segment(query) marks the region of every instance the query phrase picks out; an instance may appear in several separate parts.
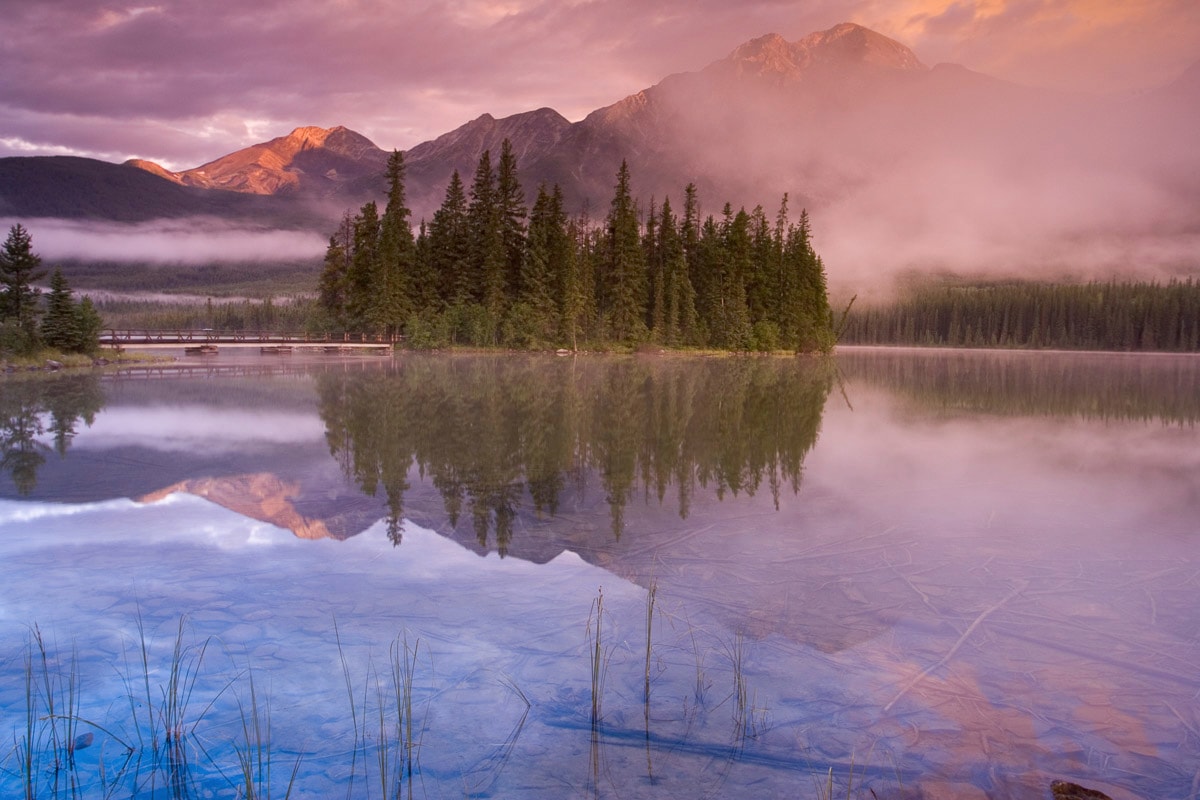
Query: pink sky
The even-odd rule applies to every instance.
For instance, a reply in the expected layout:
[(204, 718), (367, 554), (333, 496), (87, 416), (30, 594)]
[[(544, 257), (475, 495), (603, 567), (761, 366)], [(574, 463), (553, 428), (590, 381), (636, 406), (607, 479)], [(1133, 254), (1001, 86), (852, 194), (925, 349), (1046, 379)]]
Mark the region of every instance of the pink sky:
[(573, 120), (657, 82), (672, 72), (697, 70), (752, 37), (773, 31), (793, 40), (843, 21), (858, 22), (907, 44), (928, 65), (948, 60), (1019, 83), (1094, 93), (1128, 93), (1170, 81), (1200, 58), (1200, 3), (1195, 0), (744, 0), (462, 0), (407, 2), (388, 0), (36, 0), (6, 3), (0, 41), (0, 156), (70, 154), (120, 161), (137, 155), (174, 168), (187, 168), (304, 125), (347, 125), (386, 149), (411, 147), (485, 113), (503, 116), (549, 105)]

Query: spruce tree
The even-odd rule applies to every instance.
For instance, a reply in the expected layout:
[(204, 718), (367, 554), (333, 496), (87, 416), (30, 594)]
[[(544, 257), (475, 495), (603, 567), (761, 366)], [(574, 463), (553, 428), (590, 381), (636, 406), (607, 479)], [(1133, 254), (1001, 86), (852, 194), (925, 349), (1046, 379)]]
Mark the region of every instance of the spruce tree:
[(103, 322), (90, 297), (84, 296), (75, 307), (77, 338), (76, 351), (88, 354), (93, 354), (99, 350), (99, 339), (103, 326)]
[(667, 345), (675, 346), (693, 341), (696, 323), (695, 292), (689, 276), (683, 242), (668, 198), (666, 198), (659, 214), (658, 237), (662, 273), (663, 315), (663, 332), (662, 339)]
[(436, 276), (441, 304), (445, 306), (464, 305), (473, 301), (478, 281), (471, 268), (471, 241), (469, 228), (467, 198), (459, 173), (456, 169), (452, 174), (442, 205), (434, 214), (429, 227), (429, 258), (432, 272)]
[(497, 166), (496, 195), (497, 210), (507, 287), (506, 292), (508, 297), (515, 297), (520, 293), (522, 273), (522, 262), (525, 255), (526, 222), (529, 212), (526, 206), (524, 193), (519, 177), (517, 160), (510, 141), (506, 138), (502, 142), (500, 159)]
[(60, 269), (56, 268), (52, 274), (50, 281), (50, 290), (47, 296), (46, 308), (41, 323), (41, 334), (43, 342), (48, 346), (63, 352), (76, 352), (82, 344), (76, 305), (70, 288)]
[(738, 350), (746, 350), (750, 347), (751, 325), (746, 290), (747, 277), (752, 271), (752, 250), (750, 232), (750, 217), (743, 208), (733, 215), (730, 205), (726, 203), (721, 231), (724, 254), (722, 261), (723, 271), (720, 278), (719, 318), (723, 329), (719, 335), (723, 347)]
[(567, 237), (570, 243), (566, 251), (568, 256), (563, 265), (560, 293), (561, 334), (565, 341), (569, 342), (572, 350), (578, 350), (578, 337), (588, 335), (595, 327), (596, 306), (594, 241), (586, 204), (584, 209), (568, 223)]
[(411, 298), (416, 268), (416, 249), (410, 219), (411, 213), (406, 204), (404, 180), (405, 170), (403, 154), (397, 150), (389, 156), (386, 172), (388, 187), (387, 204), (379, 226), (378, 263), (376, 267), (376, 281), (368, 314), (370, 326), (385, 332), (397, 332), (412, 313), (414, 307)]
[(380, 221), (375, 201), (370, 201), (363, 205), (359, 214), (353, 219), (353, 250), (347, 280), (347, 317), (349, 326), (363, 330), (373, 328), (378, 320), (376, 315), (379, 280), (379, 253)]
[(32, 251), (31, 234), (19, 223), (11, 227), (8, 237), (0, 248), (0, 321), (11, 319), (26, 338), (25, 346), (33, 346), (36, 342), (39, 291), (31, 285), (45, 276), (45, 272), (40, 270), (41, 258)]
[(348, 283), (353, 257), (354, 233), (354, 222), (347, 211), (343, 217), (336, 232), (330, 237), (319, 282), (318, 304), (336, 327), (345, 327), (347, 323), (347, 311), (349, 287)]
[(530, 217), (526, 252), (523, 262), (521, 289), (518, 300), (530, 309), (538, 329), (537, 334), (543, 337), (552, 331), (558, 316), (558, 302), (563, 240), (566, 236), (564, 215), (562, 211), (560, 193), (550, 194), (543, 183), (539, 188)]
[(494, 339), (494, 333), (505, 306), (508, 278), (506, 272), (505, 253), (501, 230), (500, 208), (495, 173), (491, 164), (490, 152), (485, 150), (481, 155), (473, 181), (468, 216), (471, 247), (471, 268), (478, 280), (476, 299), (488, 312), (487, 324), (493, 329), (489, 338)]
[(602, 263), (603, 314), (610, 334), (615, 341), (640, 341), (646, 335), (644, 318), (647, 301), (647, 283), (645, 255), (641, 245), (636, 205), (632, 197), (628, 165), (624, 160), (618, 172), (615, 192), (606, 221), (605, 250)]

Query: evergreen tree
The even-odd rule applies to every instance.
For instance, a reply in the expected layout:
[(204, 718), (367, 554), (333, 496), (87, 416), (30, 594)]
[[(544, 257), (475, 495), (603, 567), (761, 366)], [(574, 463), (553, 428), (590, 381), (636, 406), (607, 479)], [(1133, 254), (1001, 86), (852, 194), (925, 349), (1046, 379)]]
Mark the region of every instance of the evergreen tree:
[(495, 173), (491, 165), (490, 151), (485, 150), (480, 157), (471, 189), (471, 200), (468, 210), (468, 227), (471, 245), (471, 269), (478, 281), (475, 291), (475, 299), (488, 311), (488, 325), (494, 329), (500, 318), (506, 304), (508, 284), (504, 244), (501, 227), (501, 211)]
[(750, 217), (743, 208), (733, 215), (730, 204), (725, 204), (721, 244), (725, 252), (721, 263), (724, 269), (720, 279), (720, 321), (722, 328), (720, 337), (722, 346), (736, 350), (748, 350), (751, 342), (751, 326), (746, 289), (747, 279), (752, 270), (752, 245), (750, 233)]
[(595, 281), (594, 258), (595, 247), (586, 206), (568, 225), (566, 247), (560, 289), (561, 334), (574, 351), (578, 349), (578, 339), (580, 335), (587, 335), (595, 328)]
[(428, 314), (439, 310), (442, 305), (440, 293), (440, 281), (433, 264), (429, 232), (426, 222), (422, 218), (415, 242), (415, 265), (409, 281), (409, 294), (413, 314)]
[(750, 215), (749, 230), (751, 244), (750, 269), (745, 278), (746, 298), (751, 324), (757, 327), (761, 322), (771, 321), (774, 316), (774, 307), (778, 292), (776, 284), (778, 254), (770, 223), (761, 205), (756, 207)]
[(40, 270), (41, 258), (32, 251), (31, 234), (19, 223), (12, 226), (8, 236), (0, 249), (0, 321), (12, 319), (18, 330), (27, 338), (26, 347), (36, 343), (39, 290), (31, 285), (45, 276), (45, 272)]
[(529, 212), (526, 206), (524, 192), (519, 179), (517, 160), (510, 141), (506, 138), (502, 142), (500, 159), (497, 166), (496, 199), (505, 274), (507, 278), (507, 297), (516, 297), (521, 293), (522, 263), (525, 256), (526, 220)]
[(353, 247), (347, 279), (347, 313), (348, 323), (351, 327), (362, 329), (373, 327), (376, 321), (377, 299), (380, 260), (379, 254), (380, 222), (376, 202), (370, 201), (363, 205), (359, 214), (353, 219)]
[(780, 325), (783, 343), (797, 351), (815, 350), (828, 351), (835, 345), (828, 302), (826, 280), (822, 261), (812, 248), (810, 221), (806, 210), (802, 210), (799, 223), (790, 227), (783, 253), (784, 270), (782, 275)]
[(75, 307), (77, 337), (76, 350), (86, 354), (93, 354), (99, 350), (99, 339), (103, 326), (103, 322), (90, 297), (84, 296)]
[(686, 264), (688, 277), (693, 293), (693, 305), (696, 311), (696, 322), (692, 337), (693, 344), (703, 345), (709, 342), (708, 326), (705, 313), (708, 303), (708, 284), (709, 272), (706, 264), (708, 260), (706, 250), (701, 244), (702, 224), (697, 189), (694, 183), (689, 183), (685, 188), (684, 211), (680, 224), (680, 238)]
[(694, 341), (696, 323), (695, 292), (690, 280), (683, 240), (677, 227), (677, 221), (673, 215), (670, 200), (666, 197), (660, 212), (658, 230), (658, 247), (661, 264), (663, 304), (663, 327), (662, 339), (666, 344), (673, 346)]
[(471, 270), (471, 242), (466, 194), (459, 174), (456, 169), (452, 174), (442, 205), (434, 214), (429, 227), (429, 258), (432, 272), (436, 275), (441, 303), (446, 306), (461, 305), (473, 302), (478, 280)]
[(378, 262), (376, 266), (376, 284), (368, 320), (372, 327), (384, 332), (395, 333), (401, 328), (414, 309), (411, 284), (416, 272), (416, 248), (410, 221), (411, 213), (407, 206), (404, 186), (405, 168), (403, 154), (395, 149), (387, 161), (386, 177), (388, 185), (387, 203), (379, 227)]
[(651, 198), (643, 239), (643, 246), (647, 267), (648, 297), (648, 310), (646, 322), (652, 337), (661, 342), (665, 340), (665, 294), (663, 280), (663, 266), (661, 246), (658, 227), (659, 223), (658, 212), (654, 198)]
[(636, 206), (631, 193), (629, 168), (624, 160), (618, 172), (615, 192), (606, 221), (605, 250), (603, 254), (601, 284), (603, 290), (601, 307), (609, 333), (615, 341), (636, 341), (645, 337), (644, 317), (647, 301), (647, 281), (645, 255), (641, 245)]
[(347, 323), (347, 315), (348, 281), (353, 258), (354, 226), (352, 219), (347, 211), (343, 216), (342, 220), (336, 232), (330, 237), (319, 282), (318, 303), (337, 327), (344, 327)]
[(47, 296), (46, 307), (41, 323), (41, 334), (43, 342), (48, 346), (64, 352), (74, 352), (81, 346), (81, 334), (76, 306), (71, 290), (60, 269), (55, 268), (50, 280), (50, 290)]
[(518, 301), (526, 306), (532, 314), (537, 336), (544, 338), (551, 336), (558, 326), (559, 314), (558, 299), (562, 290), (562, 260), (565, 255), (563, 245), (567, 235), (565, 228), (566, 218), (561, 206), (562, 196), (558, 189), (551, 195), (543, 184), (539, 189), (530, 217), (526, 253), (524, 259)]

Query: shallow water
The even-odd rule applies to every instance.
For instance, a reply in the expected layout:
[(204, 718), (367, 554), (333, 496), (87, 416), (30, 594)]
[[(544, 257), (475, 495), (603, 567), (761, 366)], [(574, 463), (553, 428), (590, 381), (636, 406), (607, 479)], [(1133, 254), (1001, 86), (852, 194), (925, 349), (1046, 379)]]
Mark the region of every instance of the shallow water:
[[(642, 797), (805, 796), (902, 797), (1044, 797), (1051, 779), (1069, 779), (1123, 798), (1197, 797), (1200, 764), (1200, 360), (1184, 357), (848, 350), (835, 364), (777, 359), (478, 357), (412, 356), (351, 358), (234, 356), (112, 376), (10, 377), (0, 382), (4, 456), (0, 494), (0, 795), (20, 796), (28, 777), (38, 796), (230, 797), (244, 791), (243, 756), (259, 794), (282, 797), (295, 768), (292, 797)], [(167, 740), (172, 696), (182, 700), (178, 737)]]

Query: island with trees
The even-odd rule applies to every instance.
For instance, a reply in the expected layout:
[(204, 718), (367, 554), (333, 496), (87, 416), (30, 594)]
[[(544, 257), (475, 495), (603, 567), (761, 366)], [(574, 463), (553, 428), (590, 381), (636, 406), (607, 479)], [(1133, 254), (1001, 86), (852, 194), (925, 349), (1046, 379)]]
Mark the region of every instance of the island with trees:
[(682, 211), (676, 211), (669, 197), (650, 201), (644, 210), (632, 195), (630, 171), (624, 162), (615, 178), (614, 194), (604, 219), (595, 225), (586, 211), (572, 217), (565, 210), (561, 188), (540, 186), (531, 209), (527, 206), (511, 146), (506, 140), (494, 166), (490, 151), (483, 152), (468, 190), (457, 170), (450, 179), (442, 205), (414, 232), (405, 198), (403, 153), (393, 152), (387, 165), (387, 199), (383, 209), (369, 201), (354, 215), (346, 214), (329, 241), (320, 282), (319, 307), (327, 328), (401, 334), (412, 348), (430, 348), (454, 345), (532, 349), (654, 345), (749, 351), (828, 352), (835, 344), (823, 263), (812, 247), (810, 222), (805, 211), (795, 223), (789, 219), (786, 194), (773, 221), (760, 206), (750, 212), (725, 205), (720, 216), (701, 217), (695, 185), (684, 188)]

